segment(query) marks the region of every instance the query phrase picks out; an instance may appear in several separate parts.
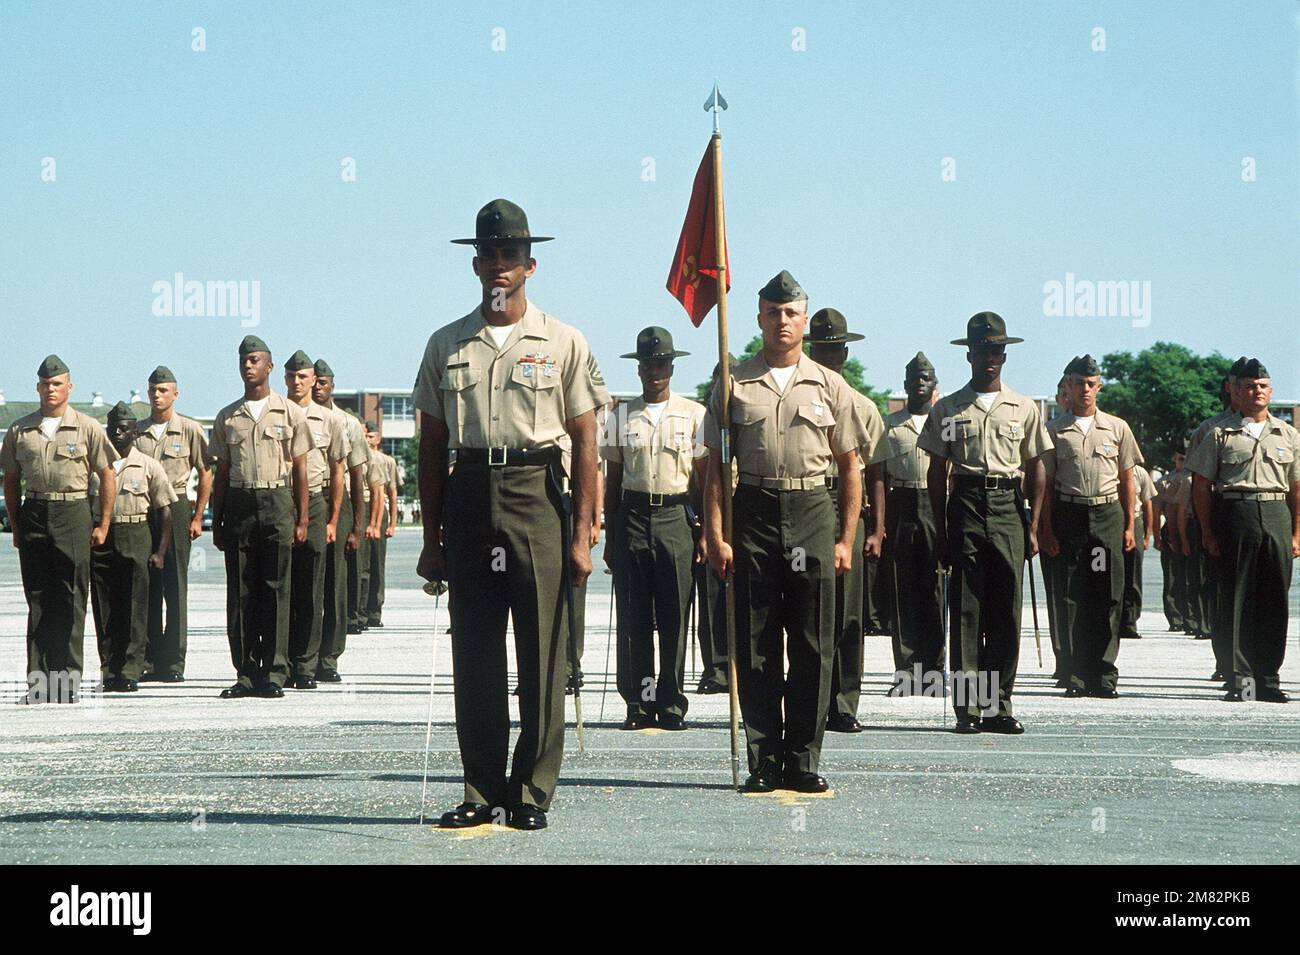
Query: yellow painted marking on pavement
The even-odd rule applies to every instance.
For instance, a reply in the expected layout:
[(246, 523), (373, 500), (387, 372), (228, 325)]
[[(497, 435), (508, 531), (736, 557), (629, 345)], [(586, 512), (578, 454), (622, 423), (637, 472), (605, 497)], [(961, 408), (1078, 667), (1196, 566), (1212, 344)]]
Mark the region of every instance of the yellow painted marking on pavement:
[(668, 732), (668, 731), (661, 728), (653, 727), (635, 731), (642, 735), (652, 736), (662, 734)]
[(789, 790), (778, 790), (768, 793), (741, 793), (745, 796), (766, 798), (771, 799), (783, 806), (797, 806), (805, 804), (804, 800), (811, 799), (832, 799), (836, 797), (835, 791), (831, 790), (821, 793), (800, 793)]
[(444, 832), (451, 833), (455, 841), (468, 841), (487, 837), (497, 833), (508, 834), (516, 831), (507, 826), (492, 823), (484, 825), (459, 829), (444, 829), (438, 826), (432, 827), (435, 832)]

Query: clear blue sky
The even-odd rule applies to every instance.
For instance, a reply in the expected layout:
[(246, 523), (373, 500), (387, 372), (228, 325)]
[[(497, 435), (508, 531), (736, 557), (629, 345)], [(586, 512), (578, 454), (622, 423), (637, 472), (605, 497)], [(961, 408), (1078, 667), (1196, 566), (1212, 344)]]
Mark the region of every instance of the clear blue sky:
[[(0, 386), (11, 400), (31, 398), (39, 359), (56, 350), (72, 365), (79, 399), (125, 397), (159, 361), (178, 372), (184, 409), (209, 414), (237, 395), (237, 318), (155, 318), (152, 283), (173, 277), (261, 282), (261, 333), (281, 362), (297, 347), (331, 360), (342, 387), (410, 386), (429, 332), (469, 310), (479, 296), (467, 249), (446, 240), (472, 233), (475, 210), (498, 194), (524, 205), (535, 231), (559, 237), (539, 248), (531, 299), (586, 332), (613, 388), (635, 388), (634, 363), (619, 359), (645, 324), (666, 324), (692, 356), (679, 362), (680, 391), (706, 376), (717, 355), (711, 322), (697, 332), (663, 287), (694, 174), (712, 127), (702, 105), (716, 76), (731, 107), (723, 119), (734, 348), (752, 335), (757, 290), (780, 268), (790, 268), (818, 306), (837, 306), (868, 339), (852, 347), (874, 385), (898, 388), (904, 363), (919, 347), (934, 360), (946, 391), (966, 381), (962, 349), (948, 345), (974, 311), (995, 309), (1027, 343), (1013, 350), (1005, 379), (1020, 391), (1049, 392), (1071, 355), (1141, 348), (1160, 339), (1267, 359), (1279, 396), (1300, 397), (1300, 213), (1299, 4), (1285, 0), (1238, 3), (635, 3), (386, 4), (292, 3), (40, 4), (9, 1), (0, 6), (0, 311)], [(1151, 281), (1151, 320), (1045, 317), (1043, 284), (1065, 278)], [(341, 182), (342, 158), (357, 160), (357, 182)], [(57, 181), (41, 182), (42, 158), (55, 158)], [(1242, 182), (1242, 157), (1254, 157), (1258, 180)], [(207, 52), (191, 51), (193, 27), (205, 28)], [(941, 181), (943, 158), (956, 159), (956, 182)], [(793, 29), (806, 30), (806, 52), (791, 50)], [(491, 49), (493, 27), (505, 28), (505, 52)], [(1105, 28), (1106, 52), (1092, 51), (1095, 26)], [(655, 181), (642, 181), (643, 158), (655, 159)]]

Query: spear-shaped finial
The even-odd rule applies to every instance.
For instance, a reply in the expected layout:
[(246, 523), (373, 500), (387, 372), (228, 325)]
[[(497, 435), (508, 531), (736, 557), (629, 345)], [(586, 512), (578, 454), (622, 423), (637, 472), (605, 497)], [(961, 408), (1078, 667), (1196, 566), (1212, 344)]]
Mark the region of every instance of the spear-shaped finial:
[(713, 112), (713, 130), (716, 135), (720, 132), (719, 119), (720, 111), (727, 109), (727, 101), (721, 96), (716, 79), (711, 95), (704, 105), (704, 110)]

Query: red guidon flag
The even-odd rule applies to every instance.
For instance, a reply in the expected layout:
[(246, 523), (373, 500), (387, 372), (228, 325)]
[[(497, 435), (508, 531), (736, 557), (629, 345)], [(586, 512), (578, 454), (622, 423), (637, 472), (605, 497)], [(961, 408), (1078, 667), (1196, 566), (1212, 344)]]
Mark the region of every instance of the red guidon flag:
[[(686, 217), (667, 282), (667, 289), (684, 307), (694, 325), (698, 327), (718, 300), (718, 273), (716, 253), (716, 231), (719, 227), (714, 212), (714, 188), (721, 190), (721, 182), (714, 183), (712, 148), (711, 142), (698, 168)], [(723, 235), (724, 266), (729, 266), (729, 256)], [(727, 267), (728, 290), (730, 271)]]

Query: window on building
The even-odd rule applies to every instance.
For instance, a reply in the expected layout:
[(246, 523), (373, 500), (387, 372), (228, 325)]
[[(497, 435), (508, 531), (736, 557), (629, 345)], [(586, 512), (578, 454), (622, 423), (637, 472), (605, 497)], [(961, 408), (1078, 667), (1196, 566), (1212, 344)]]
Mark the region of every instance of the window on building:
[(404, 396), (384, 396), (382, 400), (382, 411), (384, 419), (395, 421), (409, 421), (414, 420), (414, 409), (410, 397)]

